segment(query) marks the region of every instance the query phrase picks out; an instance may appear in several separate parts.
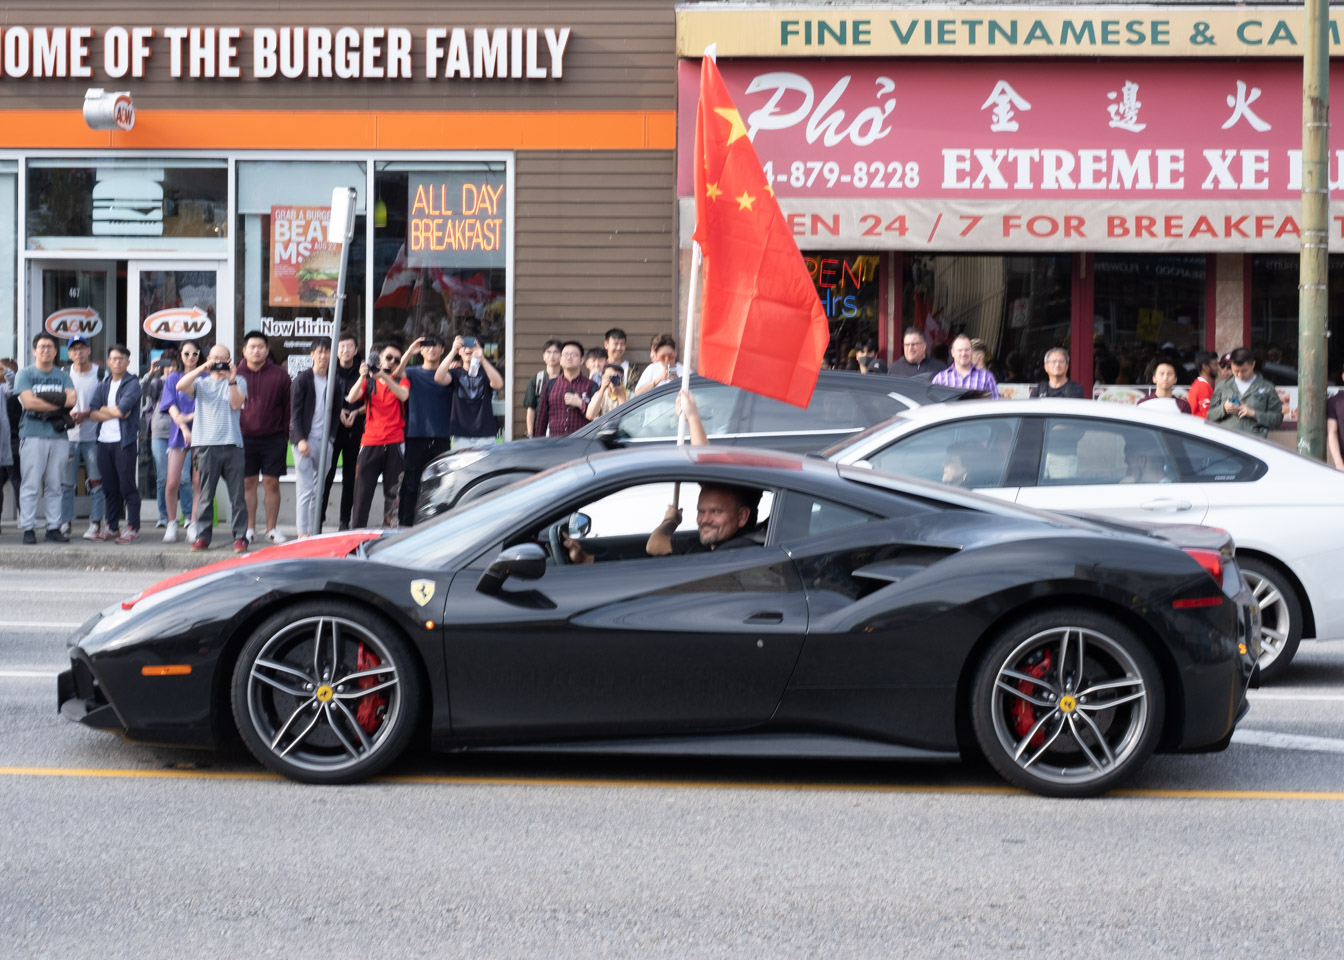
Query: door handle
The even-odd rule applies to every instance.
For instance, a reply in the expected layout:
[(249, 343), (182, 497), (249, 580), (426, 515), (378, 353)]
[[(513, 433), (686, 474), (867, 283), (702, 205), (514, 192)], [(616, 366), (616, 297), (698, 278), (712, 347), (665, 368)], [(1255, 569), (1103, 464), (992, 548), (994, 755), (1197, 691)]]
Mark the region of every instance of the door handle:
[(1187, 500), (1180, 500), (1172, 498), (1159, 498), (1154, 500), (1147, 501), (1140, 504), (1142, 509), (1156, 511), (1183, 511), (1192, 509), (1192, 503)]
[(743, 622), (749, 624), (778, 624), (783, 622), (783, 613), (779, 611), (759, 611), (746, 618)]

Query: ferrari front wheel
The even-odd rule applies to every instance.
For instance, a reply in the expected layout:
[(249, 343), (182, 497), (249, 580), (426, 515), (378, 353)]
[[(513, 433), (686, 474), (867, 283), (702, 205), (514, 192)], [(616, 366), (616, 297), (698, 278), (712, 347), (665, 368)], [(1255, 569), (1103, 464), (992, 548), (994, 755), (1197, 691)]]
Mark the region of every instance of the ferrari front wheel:
[(356, 782), (371, 776), (398, 757), (413, 734), (420, 703), (420, 679), (407, 643), (387, 620), (354, 604), (324, 601), (300, 604), (277, 613), (259, 626), (242, 650), (233, 674), (232, 707), (239, 732), (252, 753), (268, 768), (294, 780), (311, 783), (340, 784)]
[(1086, 797), (1105, 793), (1135, 772), (1153, 752), (1162, 728), (1165, 698), (1159, 669), (1141, 641), (1128, 627), (1113, 618), (1085, 609), (1051, 611), (1028, 617), (1004, 632), (989, 648), (979, 668), (972, 692), (972, 721), (978, 744), (991, 764), (1011, 783), (1045, 796)]

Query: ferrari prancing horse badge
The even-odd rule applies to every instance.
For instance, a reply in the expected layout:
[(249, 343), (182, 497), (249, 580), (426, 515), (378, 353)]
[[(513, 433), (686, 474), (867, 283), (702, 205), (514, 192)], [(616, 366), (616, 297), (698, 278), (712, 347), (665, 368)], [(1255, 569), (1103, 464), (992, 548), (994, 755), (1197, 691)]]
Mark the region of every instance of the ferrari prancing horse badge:
[(412, 581), (410, 587), (412, 597), (419, 606), (425, 606), (432, 598), (435, 592), (436, 586), (435, 581), (421, 579)]

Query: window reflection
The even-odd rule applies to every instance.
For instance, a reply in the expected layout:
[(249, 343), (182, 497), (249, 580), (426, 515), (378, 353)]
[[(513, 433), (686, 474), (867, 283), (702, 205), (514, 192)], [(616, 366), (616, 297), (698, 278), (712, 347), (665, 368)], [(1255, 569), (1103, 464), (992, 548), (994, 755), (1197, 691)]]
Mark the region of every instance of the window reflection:
[[(1299, 276), (1300, 262), (1297, 256), (1257, 256), (1251, 258), (1251, 284), (1250, 347), (1256, 358), (1257, 370), (1277, 385), (1297, 385), (1299, 346)], [(1330, 384), (1338, 384), (1344, 368), (1344, 256), (1329, 256), (1327, 328), (1327, 377)]]
[(1194, 379), (1194, 355), (1205, 348), (1206, 256), (1146, 256), (1095, 256), (1094, 337), (1094, 383), (1099, 384), (1147, 384), (1149, 366), (1160, 357), (1176, 361), (1178, 379), (1185, 385)]

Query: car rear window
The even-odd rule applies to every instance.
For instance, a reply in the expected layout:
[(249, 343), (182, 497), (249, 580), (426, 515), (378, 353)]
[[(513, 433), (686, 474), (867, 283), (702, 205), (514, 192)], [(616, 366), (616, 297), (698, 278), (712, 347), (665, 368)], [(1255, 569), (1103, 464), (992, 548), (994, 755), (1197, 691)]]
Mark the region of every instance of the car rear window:
[(763, 396), (753, 396), (742, 433), (802, 433), (831, 430), (859, 430), (885, 420), (907, 409), (906, 404), (887, 394), (818, 385), (806, 410)]

